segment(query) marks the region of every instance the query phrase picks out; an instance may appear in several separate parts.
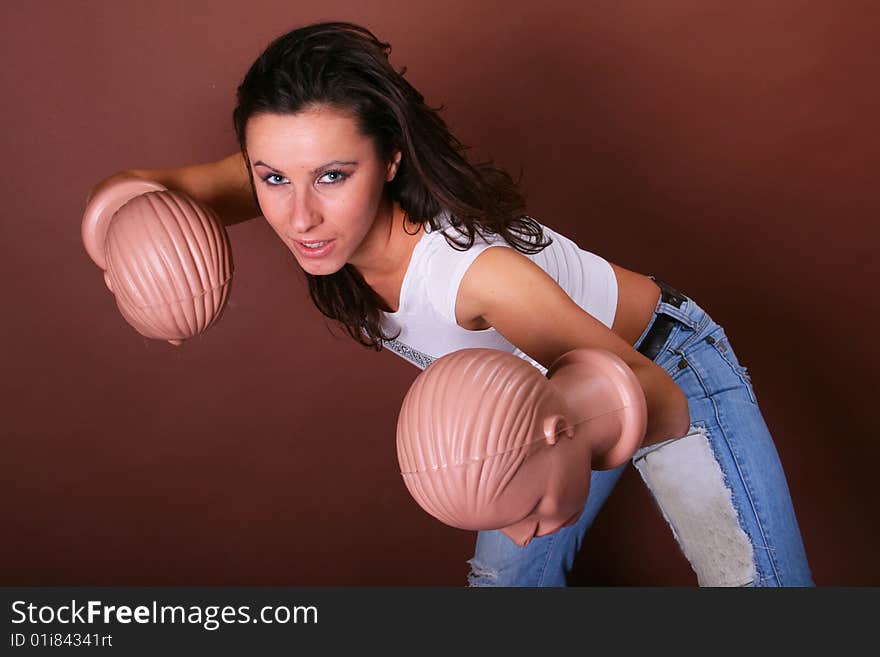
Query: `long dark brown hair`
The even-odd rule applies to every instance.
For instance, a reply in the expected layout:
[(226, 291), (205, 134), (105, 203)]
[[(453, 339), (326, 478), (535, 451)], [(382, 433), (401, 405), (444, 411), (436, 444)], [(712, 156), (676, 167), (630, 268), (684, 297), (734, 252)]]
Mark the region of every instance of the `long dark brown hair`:
[[(374, 140), (379, 156), (388, 162), (397, 149), (403, 154), (396, 177), (385, 185), (387, 194), (400, 205), (412, 223), (428, 223), (434, 231), (439, 229), (438, 214), (447, 209), (449, 222), (457, 229), (458, 236), (444, 235), (453, 247), (464, 251), (472, 246), (476, 236), (498, 235), (522, 253), (536, 253), (551, 243), (535, 220), (524, 214), (525, 200), (509, 173), (489, 162), (471, 164), (464, 155), (465, 147), (450, 131), (436, 109), (428, 106), (422, 97), (389, 62), (390, 45), (379, 40), (367, 29), (350, 23), (330, 22), (300, 27), (274, 40), (251, 66), (237, 90), (237, 104), (232, 119), (253, 185), (246, 143), (246, 124), (251, 117), (260, 113), (293, 114), (317, 105), (343, 109), (355, 117), (360, 131)], [(311, 299), (324, 315), (339, 322), (352, 337), (365, 346), (381, 350), (382, 342), (396, 336), (385, 335), (380, 324), (384, 302), (352, 265), (348, 264), (332, 275), (306, 275)]]

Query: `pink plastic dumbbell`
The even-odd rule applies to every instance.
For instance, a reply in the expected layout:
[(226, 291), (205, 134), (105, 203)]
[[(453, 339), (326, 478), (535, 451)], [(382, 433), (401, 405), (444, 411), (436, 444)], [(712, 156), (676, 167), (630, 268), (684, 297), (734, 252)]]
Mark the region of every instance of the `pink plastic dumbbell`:
[(176, 345), (203, 332), (216, 321), (228, 297), (233, 268), (229, 240), (225, 230), (213, 210), (181, 193), (169, 190), (154, 182), (137, 179), (126, 179), (100, 189), (88, 202), (82, 221), (82, 238), (88, 255), (104, 272), (105, 283), (114, 295), (120, 312), (129, 324), (145, 337), (164, 340)]

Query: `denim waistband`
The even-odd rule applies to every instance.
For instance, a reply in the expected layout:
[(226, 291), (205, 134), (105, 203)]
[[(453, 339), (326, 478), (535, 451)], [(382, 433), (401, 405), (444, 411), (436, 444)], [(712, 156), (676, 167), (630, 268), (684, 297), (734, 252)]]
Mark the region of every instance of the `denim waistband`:
[[(658, 300), (651, 319), (632, 348), (637, 350), (654, 325), (658, 316), (663, 315), (674, 319), (689, 329), (696, 331), (711, 323), (711, 318), (688, 296), (679, 292), (685, 299), (680, 308), (663, 301), (662, 295)], [(675, 331), (674, 329), (667, 338), (671, 338)]]

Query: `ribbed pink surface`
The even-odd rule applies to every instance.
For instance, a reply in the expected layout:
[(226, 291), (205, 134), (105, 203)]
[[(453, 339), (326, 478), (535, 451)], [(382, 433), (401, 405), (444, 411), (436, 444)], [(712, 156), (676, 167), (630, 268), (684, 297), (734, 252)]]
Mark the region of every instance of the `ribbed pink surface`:
[(225, 231), (212, 210), (177, 192), (163, 191), (143, 194), (132, 199), (116, 213), (109, 228), (105, 245), (109, 277), (119, 310), (128, 322), (145, 337), (168, 340), (188, 339), (203, 332), (216, 320), (226, 301), (233, 270), (230, 245)]
[(404, 399), (397, 424), (397, 452), (404, 483), (415, 501), (428, 513), (446, 524), (464, 529), (484, 529), (490, 526), (502, 526), (506, 523), (493, 508), (492, 500), (505, 489), (508, 479), (516, 473), (529, 445), (541, 437), (534, 435), (535, 415), (543, 399), (553, 394), (546, 380), (532, 365), (506, 352), (488, 349), (464, 349), (439, 358), (417, 377)]

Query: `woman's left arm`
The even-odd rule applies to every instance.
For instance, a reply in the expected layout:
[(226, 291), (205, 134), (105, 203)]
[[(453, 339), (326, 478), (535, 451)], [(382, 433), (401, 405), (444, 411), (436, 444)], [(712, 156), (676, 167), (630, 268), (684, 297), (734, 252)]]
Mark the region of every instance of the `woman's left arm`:
[(482, 319), (529, 356), (548, 368), (559, 356), (575, 348), (591, 347), (605, 349), (620, 357), (634, 372), (645, 393), (648, 413), (647, 432), (642, 446), (686, 435), (690, 424), (687, 400), (683, 392), (661, 368), (638, 352), (610, 329), (580, 308), (550, 276), (525, 256), (511, 248), (493, 247), (480, 254), (466, 272), (459, 288), (456, 304), (456, 319), (459, 325), (472, 325)]

